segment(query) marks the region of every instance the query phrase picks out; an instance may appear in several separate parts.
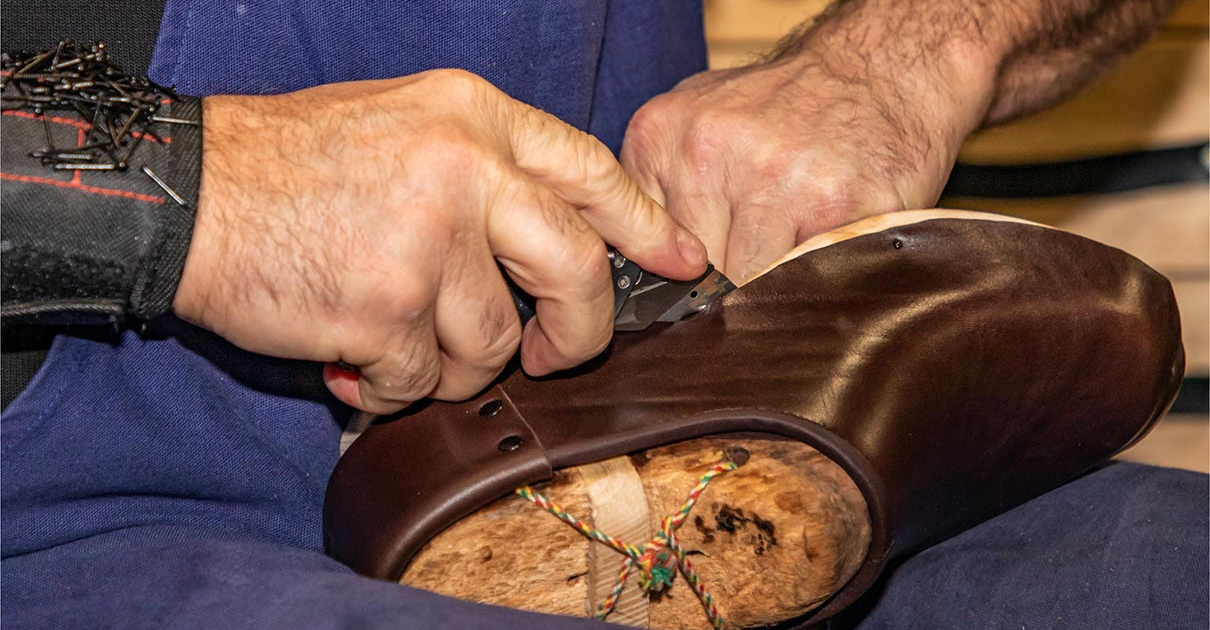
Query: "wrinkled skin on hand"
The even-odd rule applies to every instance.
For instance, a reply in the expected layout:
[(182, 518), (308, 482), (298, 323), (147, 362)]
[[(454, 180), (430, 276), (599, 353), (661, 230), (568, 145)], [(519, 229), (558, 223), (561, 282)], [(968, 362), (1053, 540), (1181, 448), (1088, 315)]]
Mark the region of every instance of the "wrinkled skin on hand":
[(622, 151), (622, 163), (641, 188), (704, 241), (712, 261), (736, 282), (752, 277), (807, 238), (867, 215), (934, 206), (964, 138), (978, 124), (980, 105), (967, 95), (936, 87), (931, 70), (920, 75), (880, 76), (860, 54), (824, 57), (806, 49), (789, 58), (737, 69), (704, 72), (689, 78), (641, 108), (631, 122)]
[[(360, 375), (326, 369), (325, 380), (338, 399), (369, 412), (389, 413), (426, 396), (447, 400), (469, 398), (490, 382), (520, 347), (522, 366), (537, 376), (576, 365), (603, 350), (612, 337), (613, 293), (603, 238), (644, 267), (674, 278), (690, 279), (705, 270), (705, 248), (637, 188), (603, 144), (549, 115), (509, 98), (482, 79), (463, 71), (437, 70), (399, 79), (327, 85), (280, 96), (225, 96), (206, 99), (202, 188), (193, 240), (173, 308), (180, 317), (214, 331), (247, 350), (283, 357), (353, 364)], [(498, 264), (536, 300), (536, 316), (523, 331)]]

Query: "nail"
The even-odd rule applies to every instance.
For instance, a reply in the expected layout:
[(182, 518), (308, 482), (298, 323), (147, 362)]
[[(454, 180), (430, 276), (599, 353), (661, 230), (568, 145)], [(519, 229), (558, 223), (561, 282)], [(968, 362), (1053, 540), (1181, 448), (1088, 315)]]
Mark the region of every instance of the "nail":
[(706, 248), (699, 239), (684, 227), (677, 226), (677, 244), (682, 258), (693, 266), (698, 268), (703, 267), (707, 264), (708, 260)]
[(143, 137), (141, 134), (134, 136), (124, 155), (118, 161), (117, 166), (119, 170), (126, 170), (129, 164), (129, 160), (139, 145)]
[[(174, 101), (172, 90), (155, 84), (147, 78), (128, 75), (108, 61), (107, 45), (100, 41), (87, 48), (66, 37), (51, 49), (36, 53), (3, 53), (0, 57), (0, 87), (5, 92), (0, 99), (0, 109), (28, 110), (42, 119), (48, 147), (33, 156), (47, 167), (62, 170), (125, 170), (141, 140), (147, 137), (160, 141), (151, 123), (176, 124), (198, 124), (181, 118), (166, 117), (153, 121), (148, 119), (160, 112), (159, 104)], [(81, 146), (66, 150), (57, 148), (47, 114), (65, 111), (77, 113), (81, 122), (88, 123)], [(145, 168), (144, 173), (179, 204), (185, 203), (179, 194), (155, 173)]]
[(56, 152), (37, 152), (31, 153), (31, 157), (47, 157), (60, 160), (90, 160), (94, 157), (91, 153), (55, 151)]
[(118, 133), (115, 142), (119, 147), (122, 143), (134, 122), (141, 114), (141, 110), (137, 109), (130, 114), (126, 122)]
[(175, 190), (170, 187), (151, 169), (147, 166), (143, 165), (141, 170), (159, 186), (163, 190), (172, 197), (174, 201), (181, 206), (186, 206), (186, 202)]
[(115, 170), (116, 164), (92, 163), (57, 163), (53, 165), (53, 170), (77, 170), (100, 171), (108, 171)]
[(149, 120), (156, 122), (161, 122), (171, 124), (195, 125), (199, 124), (195, 120), (191, 120), (167, 117), (155, 116), (151, 116)]
[(47, 144), (47, 151), (52, 153), (55, 149), (49, 119), (50, 115), (49, 112), (42, 112), (42, 118)]

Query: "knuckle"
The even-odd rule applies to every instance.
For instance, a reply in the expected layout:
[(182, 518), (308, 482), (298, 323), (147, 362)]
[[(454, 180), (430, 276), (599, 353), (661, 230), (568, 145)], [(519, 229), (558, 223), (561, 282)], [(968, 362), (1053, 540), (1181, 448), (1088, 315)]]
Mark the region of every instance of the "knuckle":
[(827, 209), (850, 209), (856, 202), (850, 183), (850, 179), (846, 177), (824, 177), (809, 181), (803, 181), (799, 184), (809, 190), (812, 205), (822, 210)]
[(633, 177), (636, 173), (640, 173), (666, 161), (662, 157), (666, 152), (665, 147), (656, 141), (650, 134), (627, 132), (619, 154), (619, 161), (629, 175)]
[(540, 133), (551, 124), (550, 115), (537, 108), (526, 105), (522, 105), (516, 108), (515, 115), (517, 124), (523, 128), (531, 132)]
[(620, 156), (621, 163), (627, 167), (626, 171), (660, 169), (675, 159), (680, 159), (681, 147), (678, 137), (683, 130), (682, 120), (678, 116), (677, 103), (682, 102), (675, 94), (664, 94), (654, 98), (642, 106), (631, 119), (625, 134)]
[(487, 80), (469, 71), (458, 69), (441, 69), (428, 71), (419, 75), (423, 77), (424, 82), (417, 90), (429, 99), (437, 116), (449, 119), (456, 118), (465, 121), (483, 122), (492, 120), (494, 116), (508, 109), (508, 105), (514, 101)]
[[(516, 309), (510, 301), (504, 299), (488, 300), (480, 307), (469, 306), (464, 309), (465, 315), (460, 324), (456, 338), (448, 338), (449, 345), (445, 345), (447, 357), (463, 368), (472, 368), (475, 373), (501, 368), (515, 353), (523, 335)], [(448, 383), (442, 382), (442, 390)]]
[(729, 143), (734, 142), (744, 137), (747, 123), (741, 118), (729, 112), (711, 110), (699, 114), (691, 124), (684, 140), (683, 152), (686, 163), (695, 172), (709, 172), (721, 165)]
[(400, 409), (405, 403), (385, 399), (376, 392), (372, 387), (367, 385), (362, 387), (359, 393), (364, 410), (370, 413), (377, 414), (390, 414)]
[(493, 153), (478, 161), (475, 171), (478, 175), (477, 179), (481, 182), (485, 190), (496, 195), (495, 200), (498, 202), (517, 197), (519, 193), (521, 179), (518, 175), (515, 165), (511, 160), (497, 153)]
[(639, 108), (632, 117), (629, 123), (627, 133), (643, 133), (653, 129), (664, 127), (668, 121), (672, 100), (671, 95), (661, 95), (652, 99)]
[(585, 290), (594, 291), (604, 284), (608, 283), (609, 275), (609, 264), (605, 243), (593, 232), (582, 232), (570, 242), (563, 252), (560, 268), (565, 269), (574, 286), (584, 286)]
[(475, 349), (476, 363), (481, 366), (492, 368), (503, 366), (515, 353), (521, 341), (522, 331), (516, 312), (511, 304), (507, 305), (500, 304), (483, 310), (479, 317), (480, 347)]
[(436, 354), (420, 348), (420, 344), (410, 344), (390, 358), (392, 376), (383, 380), (377, 389), (388, 398), (400, 401), (412, 402), (428, 395), (436, 388), (440, 380), (441, 372), (440, 360)]
[(581, 165), (582, 172), (589, 183), (613, 181), (621, 172), (620, 167), (608, 149), (601, 141), (590, 135), (577, 130), (575, 134), (575, 149)]
[(440, 89), (443, 97), (450, 98), (455, 98), (459, 96), (470, 96), (483, 90), (491, 84), (478, 75), (463, 69), (450, 68), (433, 70), (424, 73), (427, 80), (433, 85), (434, 89)]
[[(364, 314), (387, 326), (391, 326), (401, 322), (408, 325), (414, 324), (431, 315), (438, 289), (435, 283), (424, 278), (424, 274), (418, 273), (403, 280), (396, 275), (384, 275), (377, 287), (366, 287), (379, 297), (370, 307), (374, 312)], [(402, 271), (402, 267), (387, 261), (388, 268)], [(383, 290), (381, 286), (389, 286), (390, 290)]]
[(419, 155), (425, 155), (447, 176), (459, 176), (486, 160), (492, 154), (480, 138), (464, 126), (453, 121), (433, 123), (426, 131), (422, 138), (419, 138), (410, 150)]
[(516, 115), (518, 124), (532, 140), (548, 149), (564, 147), (572, 153), (578, 171), (590, 183), (594, 177), (605, 177), (611, 175), (613, 167), (616, 163), (608, 149), (600, 140), (582, 130), (573, 127), (544, 111), (524, 105)]
[(807, 191), (806, 197), (810, 211), (810, 222), (815, 225), (831, 227), (845, 223), (855, 216), (855, 212), (862, 210), (860, 200), (854, 188), (855, 179), (842, 176), (832, 176), (797, 182), (797, 190)]
[(576, 215), (574, 210), (560, 198), (553, 194), (536, 193), (532, 190), (526, 189), (525, 202), (532, 205), (541, 216), (542, 222), (552, 230), (554, 234), (558, 235), (564, 239), (565, 249), (574, 249), (582, 246), (586, 236), (592, 237), (591, 228), (583, 219)]
[(526, 136), (539, 143), (544, 143), (548, 146), (567, 141), (569, 137), (573, 138), (578, 134), (588, 135), (551, 114), (535, 107), (515, 101), (511, 101), (515, 106), (513, 110), (514, 124), (519, 128), (525, 131)]

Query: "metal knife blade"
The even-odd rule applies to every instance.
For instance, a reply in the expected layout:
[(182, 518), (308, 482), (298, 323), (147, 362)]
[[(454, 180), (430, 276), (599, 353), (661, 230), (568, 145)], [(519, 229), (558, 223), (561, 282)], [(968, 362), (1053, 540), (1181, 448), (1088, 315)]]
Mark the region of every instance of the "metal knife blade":
[(615, 331), (635, 331), (645, 329), (655, 322), (675, 322), (704, 309), (715, 300), (737, 287), (719, 271), (710, 265), (701, 277), (688, 281), (675, 281), (648, 274), (642, 283), (632, 291), (615, 318)]
[[(670, 280), (647, 272), (611, 248), (609, 252), (613, 282), (616, 331), (636, 331), (645, 329), (655, 322), (674, 322), (706, 308), (711, 302), (734, 289), (735, 285), (711, 264), (702, 276), (688, 281)], [(534, 299), (520, 289), (505, 275), (523, 325), (534, 316)]]

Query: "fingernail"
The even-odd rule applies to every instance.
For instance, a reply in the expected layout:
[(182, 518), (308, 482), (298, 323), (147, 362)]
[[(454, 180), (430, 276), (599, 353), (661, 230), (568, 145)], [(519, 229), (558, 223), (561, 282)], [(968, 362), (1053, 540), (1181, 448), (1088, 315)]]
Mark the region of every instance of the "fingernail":
[(324, 365), (323, 372), (324, 379), (329, 381), (336, 380), (350, 380), (355, 382), (360, 379), (359, 370), (355, 367), (348, 369), (346, 364), (342, 365), (343, 361), (336, 363), (328, 363)]
[(677, 227), (677, 240), (678, 248), (683, 259), (695, 267), (704, 267), (707, 263), (707, 252), (703, 243), (694, 235), (684, 227)]

